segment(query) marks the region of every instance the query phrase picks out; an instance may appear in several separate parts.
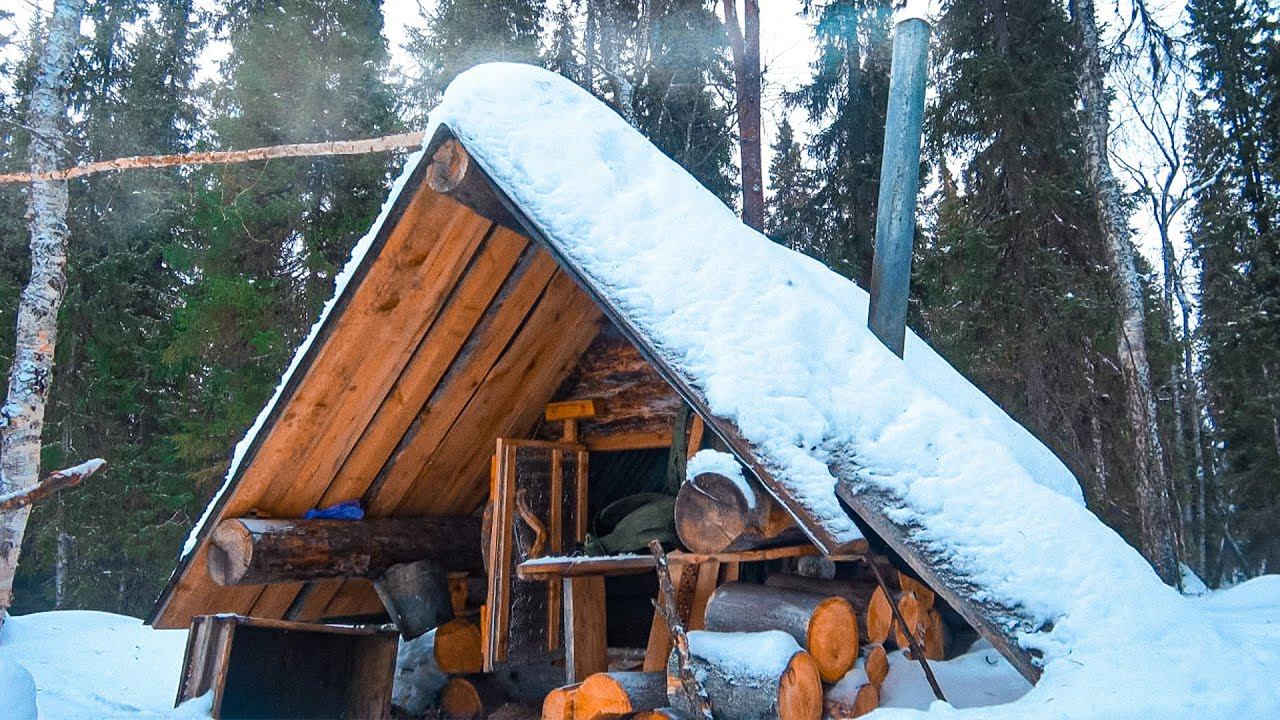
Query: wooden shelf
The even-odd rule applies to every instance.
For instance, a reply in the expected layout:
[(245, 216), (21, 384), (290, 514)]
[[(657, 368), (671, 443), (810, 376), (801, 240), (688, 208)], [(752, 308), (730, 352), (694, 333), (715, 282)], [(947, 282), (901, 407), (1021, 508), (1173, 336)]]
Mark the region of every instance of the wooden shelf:
[[(652, 556), (635, 554), (610, 556), (549, 556), (523, 562), (515, 568), (520, 579), (532, 581), (585, 576), (613, 576), (639, 574), (651, 571), (654, 567), (654, 560)], [(794, 557), (818, 555), (820, 550), (814, 545), (795, 545), (731, 553), (702, 554), (674, 551), (667, 554), (669, 562), (676, 564), (700, 564), (710, 562), (728, 563), (737, 562), (755, 562)], [(843, 561), (856, 559), (860, 553), (832, 556), (832, 560)], [(866, 552), (865, 543), (859, 552)]]

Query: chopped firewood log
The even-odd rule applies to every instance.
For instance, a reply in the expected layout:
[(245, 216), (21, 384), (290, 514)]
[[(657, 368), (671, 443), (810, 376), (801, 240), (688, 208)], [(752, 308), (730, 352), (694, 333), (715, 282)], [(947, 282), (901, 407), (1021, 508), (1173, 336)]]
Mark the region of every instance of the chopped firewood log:
[(869, 681), (878, 687), (883, 685), (890, 668), (886, 651), (883, 645), (873, 644), (864, 647), (864, 652), (861, 663)]
[[(923, 612), (921, 621), (923, 637), (918, 639), (923, 648), (926, 659), (931, 660), (944, 660), (947, 655), (947, 649), (950, 644), (950, 632), (943, 620), (941, 614), (936, 610), (930, 609)], [(907, 649), (907, 655), (911, 656), (911, 651)]]
[(917, 642), (923, 643), (926, 626), (927, 611), (913, 593), (902, 593), (898, 599), (898, 611), (906, 626), (895, 622), (894, 627), (894, 637), (898, 647), (906, 649), (910, 647), (910, 643), (905, 633), (910, 631)]
[(822, 579), (782, 573), (773, 573), (766, 578), (765, 586), (783, 588), (830, 596), (842, 597), (850, 603), (857, 618), (860, 640), (870, 638), (867, 622), (867, 610), (877, 586), (873, 580)]
[(902, 593), (910, 593), (914, 595), (920, 603), (921, 607), (927, 610), (933, 608), (936, 602), (935, 593), (928, 586), (904, 573), (899, 572), (899, 582)]
[(448, 622), (432, 631), (429, 635), (432, 639), (432, 653), (440, 670), (448, 674), (460, 674), (477, 673), (482, 669), (481, 644), (480, 630), (477, 624), (471, 621), (459, 618)]
[[(822, 681), (813, 659), (788, 634), (775, 630), (755, 633), (724, 633), (708, 631), (689, 632), (690, 662), (709, 695), (714, 720), (820, 720), (823, 711)], [(673, 653), (668, 670), (668, 699), (678, 711), (691, 715), (675, 666), (677, 659)]]
[(682, 543), (693, 552), (702, 553), (734, 552), (800, 541), (806, 539), (788, 512), (754, 481), (743, 478), (731, 478), (721, 474), (708, 472), (690, 479), (681, 486), (675, 506), (676, 531)]
[(542, 720), (571, 720), (573, 716), (573, 705), (575, 696), (582, 683), (575, 683), (552, 690), (545, 698), (542, 707), (541, 716)]
[(454, 677), (447, 682), (441, 692), (440, 699), (440, 717), (449, 720), (477, 720), (484, 716), (484, 705), (480, 693), (475, 684), (466, 678)]
[(877, 587), (874, 592), (867, 607), (866, 614), (867, 642), (879, 644), (887, 643), (893, 633), (894, 623), (892, 601), (886, 594), (883, 588)]
[(851, 671), (838, 682), (827, 689), (824, 699), (824, 709), (827, 716), (833, 720), (842, 720), (846, 718), (857, 718), (870, 712), (879, 706), (879, 686), (871, 681), (862, 668), (858, 667)]
[(844, 676), (857, 660), (859, 643), (857, 619), (852, 606), (845, 598), (748, 583), (729, 583), (717, 589), (708, 603), (706, 615), (706, 628), (713, 631), (730, 632), (756, 632), (768, 630), (780, 630), (792, 636), (812, 657), (824, 682), (834, 682)]
[(636, 711), (649, 710), (667, 705), (667, 679), (665, 673), (660, 672), (613, 672), (593, 674), (583, 681), (573, 696), (572, 711), (574, 720), (592, 720), (602, 715), (631, 713)]

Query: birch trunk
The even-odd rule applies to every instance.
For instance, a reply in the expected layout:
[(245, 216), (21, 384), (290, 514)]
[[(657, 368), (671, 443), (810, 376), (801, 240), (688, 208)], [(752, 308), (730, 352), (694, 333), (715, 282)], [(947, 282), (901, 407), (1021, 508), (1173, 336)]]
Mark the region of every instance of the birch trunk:
[(1141, 531), (1140, 550), (1165, 582), (1176, 586), (1180, 583), (1179, 552), (1180, 519), (1169, 474), (1165, 467), (1146, 347), (1143, 296), (1124, 206), (1124, 194), (1112, 170), (1108, 153), (1109, 109), (1093, 0), (1071, 0), (1072, 14), (1080, 35), (1078, 87), (1083, 105), (1082, 124), (1089, 181), (1109, 251), (1117, 288), (1120, 319), (1118, 357), (1126, 391), (1127, 418), (1134, 438), (1137, 501)]
[[(7, 493), (29, 489), (38, 483), (42, 430), (52, 374), (57, 334), (57, 317), (65, 292), (68, 193), (66, 180), (34, 180), (30, 186), (27, 216), (30, 234), (31, 274), (19, 300), (16, 329), (16, 346), (5, 405), (0, 410), (0, 492)], [(78, 45), (80, 24), (86, 0), (55, 0), (44, 46), (39, 56), (27, 120), (31, 135), (29, 158), (32, 173), (57, 170), (64, 150), (65, 90), (67, 73)], [(11, 605), (13, 581), (30, 508), (24, 506), (0, 517), (0, 625)]]

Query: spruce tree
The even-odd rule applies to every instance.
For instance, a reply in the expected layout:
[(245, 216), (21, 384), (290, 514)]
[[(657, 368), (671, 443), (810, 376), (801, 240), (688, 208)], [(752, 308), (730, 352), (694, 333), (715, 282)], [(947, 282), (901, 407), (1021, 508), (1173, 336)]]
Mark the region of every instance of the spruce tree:
[(890, 7), (865, 0), (807, 1), (806, 12), (815, 21), (814, 38), (819, 50), (810, 81), (788, 97), (791, 104), (803, 109), (816, 129), (809, 141), (809, 150), (815, 162), (814, 217), (822, 220), (816, 228), (812, 253), (837, 272), (868, 285), (873, 249), (876, 210), (891, 57)]
[(964, 162), (958, 180), (944, 182), (935, 235), (921, 250), (915, 276), (919, 323), (933, 344), (1011, 414), (1049, 444), (1080, 478), (1088, 501), (1110, 524), (1136, 540), (1133, 488), (1126, 485), (1132, 461), (1126, 436), (1121, 380), (1105, 353), (1114, 346), (1113, 293), (1103, 268), (1107, 257), (1096, 211), (1089, 199), (1075, 104), (1069, 25), (1061, 7), (1047, 0), (951, 0), (939, 24), (939, 96), (932, 113), (930, 146)]
[(1274, 531), (1280, 520), (1280, 143), (1276, 113), (1280, 106), (1280, 35), (1264, 4), (1238, 0), (1196, 0), (1189, 4), (1197, 70), (1204, 96), (1189, 133), (1193, 170), (1200, 179), (1217, 177), (1203, 188), (1191, 214), (1190, 239), (1200, 272), (1202, 362), (1214, 432), (1220, 452), (1216, 543), (1210, 543), (1210, 582), (1271, 571), (1280, 561), (1280, 540)]
[(424, 19), (425, 27), (410, 27), (406, 49), (413, 64), (405, 96), (409, 117), (419, 118), (436, 103), (448, 83), (460, 73), (477, 64), (498, 61), (537, 63), (540, 57), (539, 40), (546, 0), (440, 0)]
[(772, 158), (769, 169), (773, 192), (767, 204), (766, 230), (769, 237), (788, 248), (812, 255), (815, 251), (814, 229), (818, 222), (813, 211), (814, 180), (812, 171), (805, 167), (802, 146), (796, 141), (790, 121), (784, 117), (779, 127), (778, 136), (772, 146)]
[[(19, 598), (24, 608), (90, 607), (140, 614), (156, 592), (186, 524), (198, 510), (190, 485), (164, 441), (175, 395), (161, 360), (181, 278), (162, 258), (182, 229), (188, 193), (184, 176), (177, 171), (137, 171), (91, 177), (71, 183), (68, 295), (63, 308), (43, 459), (45, 467), (59, 468), (97, 455), (109, 459), (109, 471), (37, 508), (21, 569)], [(78, 162), (129, 155), (178, 152), (188, 149), (195, 119), (190, 84), (201, 42), (191, 1), (144, 3), (99, 1), (88, 6), (94, 32), (71, 78), (69, 97), (76, 121), (70, 131)]]
[[(169, 439), (202, 500), (208, 498), (226, 470), (230, 452), (272, 392), (293, 351), (313, 323), (352, 247), (376, 217), (397, 162), (386, 154), (287, 160), (210, 168), (200, 174), (193, 198), (187, 203), (191, 226), (166, 257), (189, 279), (174, 314), (173, 338), (163, 353), (167, 369), (179, 379), (187, 404)], [(374, 137), (398, 131), (393, 94), (384, 77), (387, 58), (378, 1), (288, 0), (284, 3), (238, 0), (227, 5), (220, 19), (231, 49), (209, 97), (214, 114), (209, 123), (218, 147), (229, 148)]]

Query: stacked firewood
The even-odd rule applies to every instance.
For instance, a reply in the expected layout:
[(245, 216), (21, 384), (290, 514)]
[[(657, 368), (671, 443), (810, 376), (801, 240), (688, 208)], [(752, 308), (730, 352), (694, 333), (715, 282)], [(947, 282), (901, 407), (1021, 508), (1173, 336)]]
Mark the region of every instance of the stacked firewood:
[[(839, 719), (860, 717), (879, 706), (881, 688), (889, 672), (888, 649), (910, 647), (906, 634), (909, 629), (929, 660), (943, 658), (946, 631), (931, 589), (883, 563), (888, 594), (869, 573), (838, 579), (824, 579), (785, 574), (770, 575), (764, 584), (736, 582), (720, 586), (707, 603), (703, 630), (689, 633), (691, 661), (709, 697), (715, 718)], [(677, 654), (673, 652), (666, 672), (609, 672), (589, 676), (584, 682), (559, 688), (543, 704), (543, 720), (586, 720), (612, 718), (699, 718), (698, 712), (683, 700)], [(891, 603), (895, 604), (907, 627), (896, 621)]]

